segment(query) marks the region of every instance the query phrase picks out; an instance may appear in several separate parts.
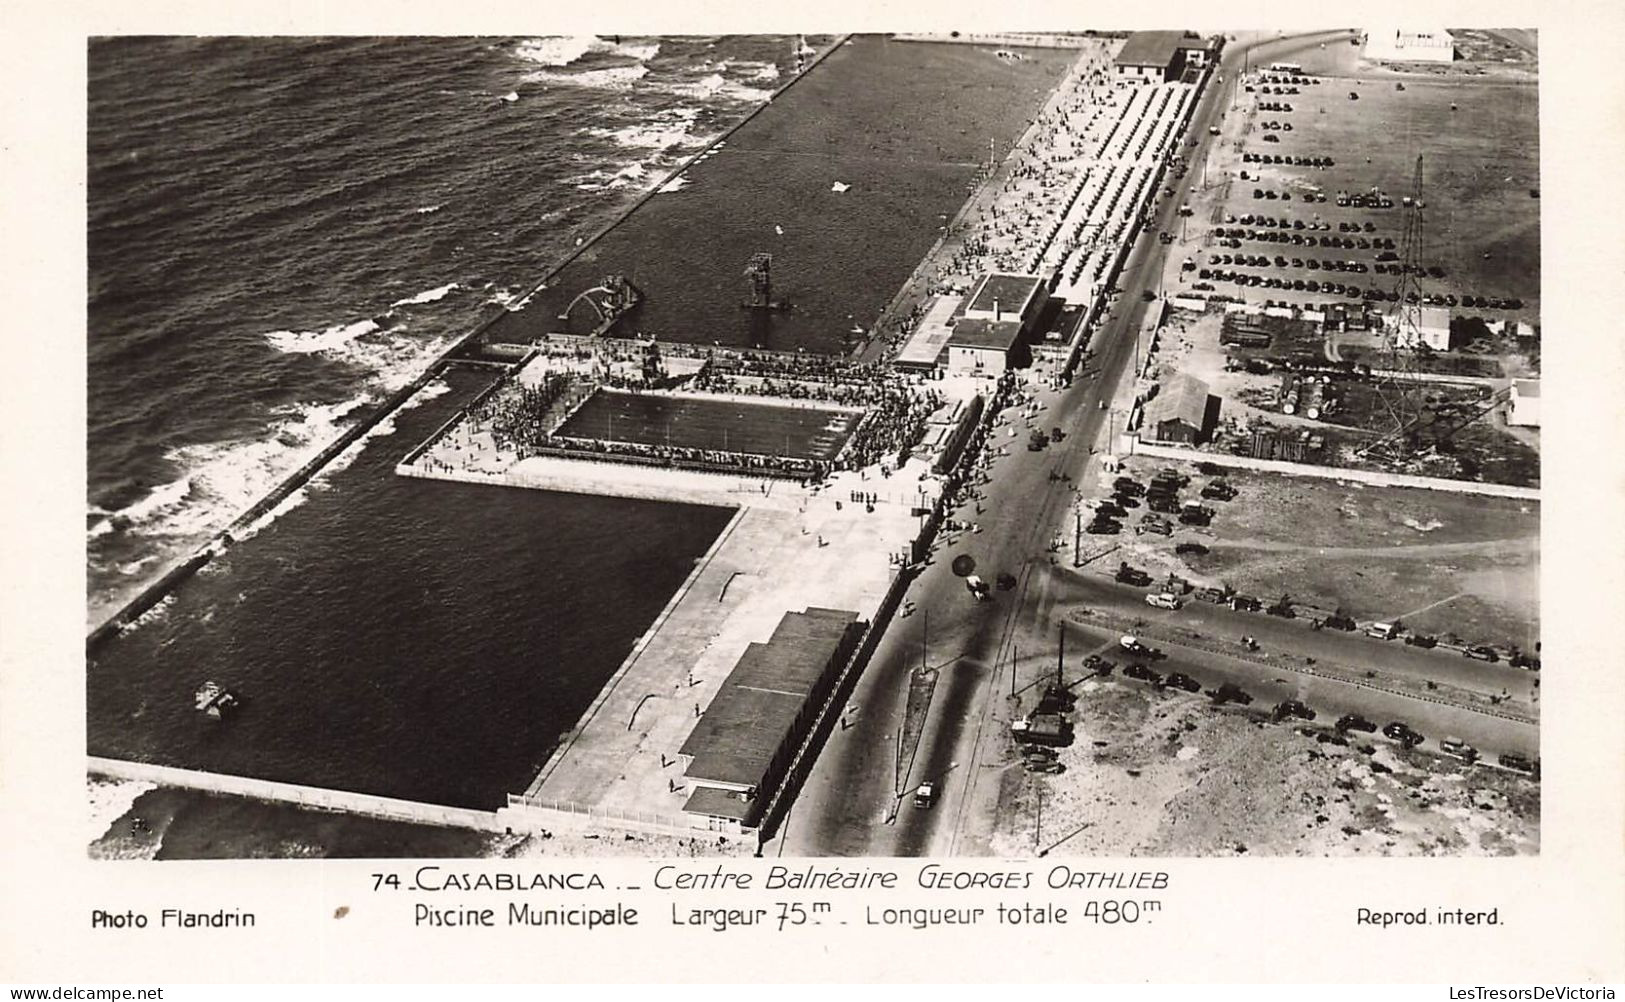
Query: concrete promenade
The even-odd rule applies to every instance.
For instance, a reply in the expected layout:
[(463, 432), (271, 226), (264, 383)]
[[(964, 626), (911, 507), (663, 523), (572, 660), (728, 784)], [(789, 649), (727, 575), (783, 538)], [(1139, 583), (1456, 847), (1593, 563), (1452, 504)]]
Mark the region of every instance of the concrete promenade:
[(635, 817), (670, 827), (689, 827), (692, 820), (680, 810), (687, 797), (676, 753), (749, 642), (765, 642), (785, 612), (815, 606), (855, 610), (865, 620), (873, 617), (899, 568), (891, 560), (920, 531), (910, 506), (842, 503), (828, 490), (797, 507), (753, 503), (744, 507), (522, 797), (509, 798), (516, 810), (525, 802), (601, 814), (611, 823), (616, 816)]

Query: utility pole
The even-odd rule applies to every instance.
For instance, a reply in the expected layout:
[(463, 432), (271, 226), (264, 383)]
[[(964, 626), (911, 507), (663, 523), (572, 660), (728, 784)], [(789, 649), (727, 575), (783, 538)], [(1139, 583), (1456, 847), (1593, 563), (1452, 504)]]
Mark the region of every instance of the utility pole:
[(1035, 823), (1034, 844), (1035, 851), (1041, 846), (1041, 828), (1042, 824), (1043, 786), (1042, 781), (1035, 779), (1037, 798), (1037, 814)]
[(1057, 686), (1064, 686), (1064, 661), (1065, 639), (1065, 627), (1064, 622), (1058, 624), (1059, 643), (1057, 663), (1057, 671), (1056, 682)]
[(1075, 527), (1074, 550), (1074, 567), (1081, 566), (1081, 536), (1082, 532), (1081, 523), (1081, 500), (1079, 506), (1075, 508)]
[(1010, 668), (1011, 682), (1011, 697), (1015, 698), (1017, 694), (1017, 685), (1016, 668), (1018, 657), (1018, 653), (1013, 643)]

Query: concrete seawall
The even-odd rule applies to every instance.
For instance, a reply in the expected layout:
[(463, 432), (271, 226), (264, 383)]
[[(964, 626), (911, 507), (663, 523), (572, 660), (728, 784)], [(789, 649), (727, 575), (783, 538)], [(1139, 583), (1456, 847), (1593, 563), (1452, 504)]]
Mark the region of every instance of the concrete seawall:
[(294, 805), (306, 808), (344, 812), (396, 821), (497, 832), (504, 831), (505, 826), (495, 813), (369, 795), (146, 763), (92, 756), (88, 758), (87, 773), (112, 779), (149, 782), (164, 786)]
[[(305, 485), (342, 452), (363, 437), (442, 372), (445, 366), (474, 344), (509, 311), (506, 307), (494, 310), (427, 365), (424, 371), (406, 386), (389, 395), (309, 460), (198, 548), (176, 562), (86, 635), (86, 652), (88, 657), (124, 628), (160, 602), (235, 541), (235, 536)], [(525, 295), (533, 295), (564, 268), (620, 224), (681, 173), (736, 132), (852, 37), (844, 33), (775, 91), (770, 98), (673, 169), (653, 187), (553, 265)]]

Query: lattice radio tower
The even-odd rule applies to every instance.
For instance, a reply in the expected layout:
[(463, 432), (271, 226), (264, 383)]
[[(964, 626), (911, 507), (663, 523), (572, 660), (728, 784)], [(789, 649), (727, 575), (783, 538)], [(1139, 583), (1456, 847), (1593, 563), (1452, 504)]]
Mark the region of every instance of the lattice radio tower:
[(1395, 285), (1395, 321), (1391, 329), (1385, 331), (1376, 366), (1376, 390), (1381, 406), (1379, 415), (1386, 427), (1378, 428), (1382, 436), (1361, 452), (1369, 452), (1399, 440), (1415, 425), (1421, 414), (1421, 400), (1417, 346), (1422, 342), (1417, 320), (1423, 297), (1418, 278), (1423, 273), (1424, 239), (1423, 156), (1417, 155), (1411, 194), (1402, 199), (1403, 225), (1399, 270)]

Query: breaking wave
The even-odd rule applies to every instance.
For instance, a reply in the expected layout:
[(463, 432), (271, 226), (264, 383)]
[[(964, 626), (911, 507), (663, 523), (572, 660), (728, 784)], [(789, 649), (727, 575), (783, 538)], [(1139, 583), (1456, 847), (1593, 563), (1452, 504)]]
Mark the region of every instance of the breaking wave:
[(561, 72), (545, 70), (535, 71), (522, 75), (522, 81), (528, 83), (612, 90), (629, 90), (639, 80), (647, 76), (649, 71), (646, 65), (637, 63), (624, 66), (618, 66), (574, 72)]
[(411, 305), (419, 305), (437, 302), (461, 287), (459, 283), (453, 282), (392, 303), (392, 308)]
[(665, 150), (673, 147), (687, 145), (699, 146), (708, 141), (708, 137), (696, 135), (693, 130), (700, 111), (696, 108), (680, 107), (663, 111), (642, 122), (613, 129), (598, 127), (585, 130), (586, 134), (615, 142), (619, 146), (636, 149)]
[(135, 801), (143, 794), (157, 788), (156, 784), (145, 781), (128, 781), (93, 778), (88, 781), (87, 797), (88, 803), (88, 841), (94, 842), (107, 833), (114, 822), (131, 810)]
[(553, 67), (568, 66), (589, 53), (608, 53), (645, 62), (655, 57), (660, 52), (660, 44), (656, 42), (618, 44), (592, 35), (584, 36), (557, 36), (533, 38), (518, 43), (513, 51), (518, 58), (544, 66)]

